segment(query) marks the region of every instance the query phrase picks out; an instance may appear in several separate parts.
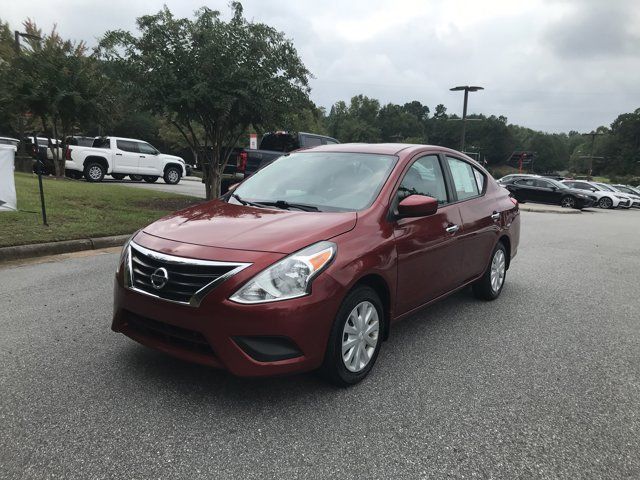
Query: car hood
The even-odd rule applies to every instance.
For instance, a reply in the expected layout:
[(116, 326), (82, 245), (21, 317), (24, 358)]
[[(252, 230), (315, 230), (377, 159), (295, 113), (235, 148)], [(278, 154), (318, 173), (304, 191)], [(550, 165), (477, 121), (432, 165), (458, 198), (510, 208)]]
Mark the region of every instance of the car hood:
[(353, 212), (308, 212), (261, 208), (231, 204), (218, 200), (214, 200), (172, 214), (157, 221), (142, 230), (147, 234), (178, 242), (230, 249), (271, 252), (289, 254), (316, 242), (329, 239), (354, 228), (357, 220), (357, 214)]
[(165, 154), (160, 154), (160, 157), (167, 160), (174, 160), (178, 161), (182, 163), (185, 163), (183, 159), (181, 157)]

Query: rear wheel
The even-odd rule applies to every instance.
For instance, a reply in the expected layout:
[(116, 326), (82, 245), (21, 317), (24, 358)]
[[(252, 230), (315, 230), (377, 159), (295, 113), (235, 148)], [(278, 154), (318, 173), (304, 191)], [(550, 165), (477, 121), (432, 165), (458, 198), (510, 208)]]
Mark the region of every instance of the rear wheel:
[(507, 251), (503, 243), (499, 241), (493, 252), (490, 263), (482, 277), (472, 285), (474, 295), (479, 299), (488, 300), (495, 300), (500, 294), (503, 288), (506, 275)]
[(112, 173), (111, 176), (116, 180), (123, 180), (125, 177), (125, 175), (123, 174)]
[(340, 386), (347, 386), (355, 384), (364, 379), (373, 367), (381, 347), (384, 316), (384, 312), (380, 298), (374, 290), (367, 286), (359, 286), (350, 292), (341, 305), (333, 325), (325, 354), (325, 358), (320, 373), (331, 382)]
[(173, 185), (179, 183), (181, 175), (181, 171), (176, 167), (170, 166), (165, 170), (163, 178), (165, 183)]
[(143, 180), (148, 183), (155, 183), (158, 179), (160, 177), (154, 176), (143, 176)]
[(129, 175), (129, 178), (133, 181), (142, 181), (143, 177), (140, 175)]
[(598, 205), (600, 208), (609, 209), (613, 207), (613, 202), (611, 198), (607, 197), (603, 197), (599, 200)]
[(106, 174), (104, 166), (100, 163), (96, 162), (90, 162), (85, 165), (84, 174), (85, 179), (89, 182), (101, 182)]
[(576, 208), (576, 202), (575, 198), (569, 195), (567, 195), (561, 199), (560, 205), (564, 208)]

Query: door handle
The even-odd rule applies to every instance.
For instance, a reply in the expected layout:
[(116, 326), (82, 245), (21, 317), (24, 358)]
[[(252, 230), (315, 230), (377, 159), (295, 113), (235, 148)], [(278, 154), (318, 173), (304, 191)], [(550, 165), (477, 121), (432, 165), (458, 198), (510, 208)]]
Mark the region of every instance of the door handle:
[(459, 229), (460, 228), (459, 225), (452, 225), (446, 228), (446, 232), (451, 233), (456, 233)]
[(494, 212), (491, 216), (491, 217), (494, 221), (499, 219), (500, 217), (500, 213), (496, 212)]
[(145, 156), (141, 155), (140, 154), (140, 158), (147, 158)]
[(122, 154), (121, 153), (117, 153), (114, 155), (118, 156), (122, 156)]

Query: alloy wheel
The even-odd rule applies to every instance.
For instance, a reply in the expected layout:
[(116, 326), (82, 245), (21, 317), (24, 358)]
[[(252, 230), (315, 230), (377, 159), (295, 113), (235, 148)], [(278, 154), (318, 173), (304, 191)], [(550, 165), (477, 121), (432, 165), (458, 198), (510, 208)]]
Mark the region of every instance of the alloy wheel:
[(102, 174), (102, 170), (99, 166), (95, 165), (93, 165), (89, 168), (88, 172), (89, 176), (92, 180), (98, 180), (101, 178)]
[(494, 292), (499, 292), (504, 282), (506, 267), (506, 263), (504, 251), (502, 249), (498, 249), (495, 253), (492, 260), (491, 267), (491, 273), (490, 278), (491, 282), (491, 287)]
[(168, 173), (168, 178), (172, 183), (177, 182), (178, 182), (179, 178), (179, 176), (178, 172), (174, 170), (170, 170)]
[(374, 305), (368, 301), (363, 301), (356, 305), (350, 313), (346, 321), (343, 329), (341, 350), (344, 366), (351, 372), (357, 373), (363, 370), (369, 363), (374, 354), (379, 338), (380, 324), (378, 313)]
[(613, 203), (611, 199), (607, 197), (604, 197), (600, 199), (599, 204), (600, 208), (603, 208), (608, 209), (612, 207), (612, 203)]
[(575, 200), (571, 197), (567, 196), (568, 197), (563, 198), (561, 202), (561, 206), (567, 208), (573, 208), (575, 204)]

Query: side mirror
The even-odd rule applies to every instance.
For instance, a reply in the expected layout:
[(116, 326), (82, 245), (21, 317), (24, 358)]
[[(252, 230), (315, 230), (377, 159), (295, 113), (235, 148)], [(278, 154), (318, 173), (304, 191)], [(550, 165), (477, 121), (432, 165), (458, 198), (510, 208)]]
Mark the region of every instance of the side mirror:
[(551, 186), (553, 187), (550, 187), (552, 191), (557, 191), (558, 189), (559, 188), (555, 186)]
[(591, 190), (589, 191), (596, 192), (597, 190), (597, 189), (593, 187), (589, 189)]
[(419, 217), (432, 215), (436, 213), (438, 209), (438, 201), (434, 198), (427, 196), (413, 194), (415, 195), (410, 195), (402, 200), (398, 205), (398, 212), (401, 217)]

